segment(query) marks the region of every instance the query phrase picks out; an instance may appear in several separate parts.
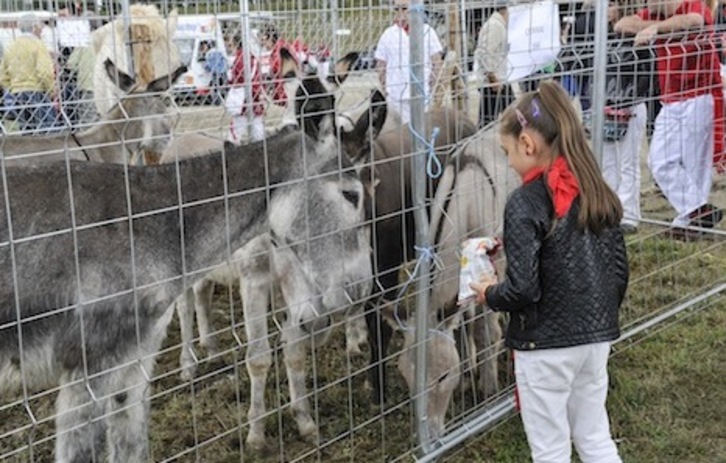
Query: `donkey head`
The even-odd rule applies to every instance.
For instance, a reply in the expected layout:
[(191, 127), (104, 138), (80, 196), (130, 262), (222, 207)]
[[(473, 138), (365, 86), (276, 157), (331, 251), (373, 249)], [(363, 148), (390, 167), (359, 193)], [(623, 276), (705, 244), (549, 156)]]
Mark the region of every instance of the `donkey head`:
[(138, 164), (139, 158), (143, 159), (143, 164), (148, 165), (158, 164), (162, 154), (167, 148), (171, 141), (171, 134), (174, 120), (168, 112), (166, 92), (177, 79), (187, 70), (186, 66), (181, 66), (171, 74), (157, 78), (144, 87), (137, 84), (136, 80), (118, 69), (112, 61), (107, 59), (105, 65), (107, 75), (126, 95), (118, 101), (106, 116), (105, 120), (116, 121), (117, 133), (118, 137), (126, 143), (127, 151), (132, 155), (131, 164)]
[[(299, 184), (279, 188), (272, 205), (280, 204), (281, 215), (272, 214), (271, 221), (277, 250), (276, 259), (284, 261), (277, 270), (288, 272), (292, 269), (304, 269), (309, 276), (301, 280), (308, 280), (316, 290), (302, 286), (300, 290), (305, 297), (284, 296), (288, 303), (298, 299), (311, 302), (296, 305), (292, 315), (308, 333), (320, 331), (331, 325), (330, 316), (335, 313), (342, 313), (342, 309), (361, 304), (369, 295), (371, 284), (370, 226), (366, 216), (366, 185), (360, 174), (360, 168), (352, 162), (352, 158), (359, 155), (358, 150), (370, 142), (370, 137), (375, 136), (385, 117), (384, 103), (362, 117), (355, 130), (341, 135), (335, 126), (334, 99), (317, 78), (307, 78), (302, 86), (307, 99), (298, 106), (298, 116), (305, 133), (296, 132), (288, 136), (305, 138), (305, 148), (300, 155), (305, 157), (306, 179)], [(283, 236), (305, 236), (304, 242), (287, 244)], [(281, 252), (288, 248), (295, 252)]]

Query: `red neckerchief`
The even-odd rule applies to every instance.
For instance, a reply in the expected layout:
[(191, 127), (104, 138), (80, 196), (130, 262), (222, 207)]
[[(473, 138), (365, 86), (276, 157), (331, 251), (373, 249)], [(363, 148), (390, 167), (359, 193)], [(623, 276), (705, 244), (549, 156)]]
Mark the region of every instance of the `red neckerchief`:
[(407, 34), (409, 33), (410, 25), (407, 23), (404, 24), (403, 22), (397, 19), (395, 19), (394, 22), (395, 25), (397, 25)]
[(547, 171), (545, 168), (535, 168), (526, 173), (523, 177), (523, 183), (527, 184), (537, 179), (546, 173), (546, 181), (552, 193), (552, 199), (556, 217), (561, 218), (565, 216), (569, 210), (574, 200), (579, 194), (579, 185), (564, 156), (558, 156)]

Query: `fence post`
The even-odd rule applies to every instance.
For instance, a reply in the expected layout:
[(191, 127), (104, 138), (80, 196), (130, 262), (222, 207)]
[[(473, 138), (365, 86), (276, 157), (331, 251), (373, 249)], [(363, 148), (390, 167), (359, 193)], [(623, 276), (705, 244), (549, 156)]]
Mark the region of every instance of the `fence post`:
[[(599, 166), (602, 167), (602, 151), (604, 139), (603, 134), (604, 119), (606, 72), (594, 72), (593, 82), (592, 103), (591, 107), (592, 115), (592, 124), (591, 128), (592, 146), (593, 151)], [(595, 42), (593, 64), (595, 70), (605, 70), (607, 65), (608, 13), (607, 15), (608, 2), (604, 1), (598, 1), (596, 6), (595, 23)]]
[(128, 62), (127, 74), (134, 79), (136, 77), (135, 73), (134, 62), (131, 26), (131, 17), (129, 0), (123, 0), (121, 1), (125, 40), (126, 40), (127, 64)]
[(430, 267), (429, 259), (424, 255), (429, 246), (428, 239), (428, 217), (425, 200), (426, 190), (426, 152), (424, 142), (427, 138), (425, 133), (425, 90), (424, 51), (424, 10), (422, 0), (412, 0), (409, 6), (409, 22), (410, 26), (409, 51), (410, 75), (409, 79), (410, 97), (410, 124), (413, 152), (411, 160), (412, 166), (412, 193), (416, 233), (415, 240), (419, 253), (420, 265), (416, 285), (416, 336), (415, 357), (416, 361), (414, 401), (417, 426), (417, 436), (420, 447), (424, 453), (428, 452), (430, 439), (428, 431), (426, 385), (426, 352), (428, 333), (428, 286)]
[[(251, 57), (250, 46), (253, 42), (249, 25), (249, 7), (248, 0), (240, 0), (240, 7), (242, 35), (243, 39), (242, 44), (243, 53), (245, 98), (244, 104), (247, 108), (246, 114), (247, 122), (246, 126), (247, 130), (247, 139), (250, 140), (252, 135), (252, 126), (254, 114), (254, 106), (252, 90), (252, 80)], [(235, 44), (235, 46), (240, 46), (240, 44)]]

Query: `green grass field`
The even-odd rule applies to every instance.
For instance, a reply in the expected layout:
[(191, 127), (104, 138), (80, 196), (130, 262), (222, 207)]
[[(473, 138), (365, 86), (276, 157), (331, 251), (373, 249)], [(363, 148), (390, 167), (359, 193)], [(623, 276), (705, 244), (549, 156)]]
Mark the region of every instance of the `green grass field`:
[[(703, 310), (686, 313), (674, 324), (636, 343), (616, 346), (615, 353), (610, 362), (610, 392), (608, 405), (613, 433), (625, 462), (704, 463), (726, 462), (726, 369), (726, 295), (723, 295)], [(493, 431), (470, 440), (443, 460), (449, 462), (475, 462), (509, 463), (529, 461), (529, 452), (520, 419), (516, 416)]]

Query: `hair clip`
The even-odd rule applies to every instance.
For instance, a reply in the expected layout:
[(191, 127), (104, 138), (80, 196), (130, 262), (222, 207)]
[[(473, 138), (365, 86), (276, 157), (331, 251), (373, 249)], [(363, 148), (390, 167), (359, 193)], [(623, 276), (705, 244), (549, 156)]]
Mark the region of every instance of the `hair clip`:
[(515, 109), (515, 113), (518, 121), (521, 127), (521, 128), (525, 128), (528, 124), (526, 119), (522, 112), (518, 109)]
[(533, 117), (538, 118), (540, 115), (540, 108), (538, 103), (536, 99), (533, 99), (531, 103), (532, 109), (532, 115)]

